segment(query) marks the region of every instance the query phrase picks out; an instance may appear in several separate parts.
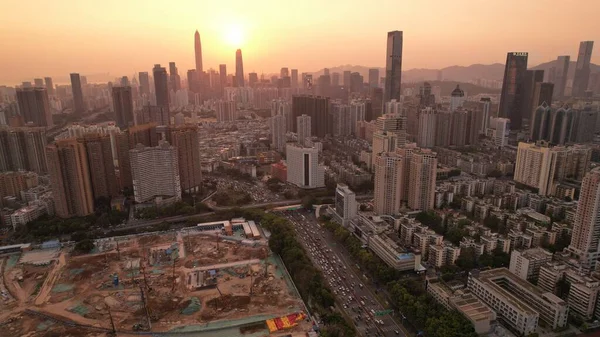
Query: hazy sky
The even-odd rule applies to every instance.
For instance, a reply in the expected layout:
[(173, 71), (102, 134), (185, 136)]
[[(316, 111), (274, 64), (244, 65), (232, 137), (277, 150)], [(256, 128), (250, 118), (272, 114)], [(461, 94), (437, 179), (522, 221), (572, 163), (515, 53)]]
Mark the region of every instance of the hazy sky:
[(66, 75), (71, 72), (86, 74), (108, 72), (116, 77), (150, 70), (156, 62), (168, 66), (168, 61), (175, 61), (182, 75), (194, 65), (193, 44), (194, 30), (199, 29), (202, 39), (204, 68), (218, 68), (218, 64), (227, 63), (229, 73), (233, 71), (236, 47), (242, 47), (245, 72), (278, 72), (281, 67), (297, 68), (302, 72), (345, 64), (384, 66), (386, 31), (404, 30), (404, 69), (419, 68), (439, 68), (452, 65), (504, 63), (507, 51), (529, 51), (530, 66), (554, 59), (559, 54), (569, 54), (575, 60), (580, 40), (596, 40), (592, 61), (600, 64), (600, 23), (598, 19), (600, 0), (373, 0), (369, 1), (341, 0), (177, 0), (173, 1), (129, 0), (31, 0), (27, 1), (4, 1), (0, 7), (0, 83), (13, 85), (37, 77)]

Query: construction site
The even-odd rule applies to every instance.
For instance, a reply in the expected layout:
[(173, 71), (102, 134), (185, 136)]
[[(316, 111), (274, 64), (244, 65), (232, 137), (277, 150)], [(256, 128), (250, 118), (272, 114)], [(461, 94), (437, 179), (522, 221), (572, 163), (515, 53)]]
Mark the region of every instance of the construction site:
[(300, 336), (315, 335), (305, 307), (280, 259), (269, 251), (267, 239), (257, 225), (243, 219), (204, 224), (180, 230), (100, 239), (96, 241), (94, 250), (88, 254), (75, 256), (70, 248), (57, 246), (32, 249), (28, 246), (0, 256), (0, 336), (124, 336), (128, 335), (201, 336)]

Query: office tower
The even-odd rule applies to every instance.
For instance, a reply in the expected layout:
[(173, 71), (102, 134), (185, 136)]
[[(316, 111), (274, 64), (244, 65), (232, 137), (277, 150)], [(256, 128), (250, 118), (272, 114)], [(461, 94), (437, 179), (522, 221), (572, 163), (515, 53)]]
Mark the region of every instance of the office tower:
[(202, 49), (200, 37), (198, 30), (195, 31), (194, 38), (195, 60), (195, 65), (196, 73), (200, 75), (203, 71), (202, 53)]
[[(556, 66), (554, 70), (554, 77), (553, 81), (548, 81), (554, 83), (554, 88), (552, 97), (554, 97), (557, 99), (561, 99), (565, 96), (565, 92), (568, 75), (568, 71), (570, 63), (570, 55), (564, 56), (558, 56), (556, 63)], [(549, 106), (552, 102), (548, 102)]]
[(93, 190), (90, 175), (90, 169), (87, 161), (85, 145), (73, 138), (60, 140), (46, 147), (46, 153), (56, 215), (63, 218), (75, 216), (85, 216), (94, 212), (94, 205)]
[(311, 129), (312, 119), (310, 116), (306, 115), (302, 115), (297, 117), (297, 136), (299, 144), (304, 146), (306, 143), (306, 138), (310, 138), (311, 136)]
[(216, 103), (216, 113), (217, 121), (220, 122), (234, 121), (237, 118), (236, 113), (236, 104), (232, 101), (227, 101), (221, 100)]
[(499, 111), (498, 116), (510, 119), (512, 128), (517, 130), (521, 128), (523, 116), (523, 110), (526, 97), (524, 97), (525, 91), (524, 85), (526, 77), (528, 52), (508, 52), (507, 57), (501, 94)]
[(169, 109), (169, 100), (168, 77), (167, 72), (165, 68), (160, 66), (160, 64), (155, 64), (153, 71), (154, 83), (155, 87), (156, 105)]
[(331, 85), (335, 87), (341, 86), (340, 85), (340, 73), (338, 72), (333, 72), (331, 75)]
[(115, 171), (112, 153), (111, 142), (111, 138), (109, 134), (99, 135), (101, 134), (87, 134), (79, 140), (84, 143), (87, 157), (87, 163), (90, 169), (89, 171), (90, 175), (92, 190), (94, 201), (103, 196), (107, 198), (118, 196), (119, 192)]
[[(456, 88), (452, 91), (451, 95), (450, 110), (452, 112), (456, 111), (459, 107), (462, 107), (464, 102), (466, 98), (462, 89), (461, 90), (458, 84), (457, 84)], [(433, 103), (435, 103), (435, 99), (434, 98)]]
[(45, 86), (47, 90), (48, 95), (50, 96), (54, 96), (55, 94), (55, 89), (53, 83), (53, 81), (51, 77), (46, 77), (44, 78), (45, 84)]
[(598, 264), (598, 260), (600, 256), (600, 168), (595, 168), (586, 174), (582, 182), (578, 205), (575, 216), (571, 241), (568, 250), (573, 255), (577, 257), (583, 270), (594, 270)]
[(70, 76), (72, 92), (73, 96), (74, 110), (75, 113), (83, 113), (85, 110), (82, 88), (82, 83), (80, 75), (77, 73), (71, 73)]
[(236, 52), (236, 71), (235, 75), (236, 81), (236, 85), (234, 86), (240, 87), (244, 87), (245, 85), (244, 75), (243, 64), (242, 53), (241, 49), (237, 49)]
[(384, 101), (386, 102), (392, 99), (400, 100), (401, 92), (402, 51), (403, 37), (403, 31), (392, 31), (387, 33), (386, 73), (386, 79)]
[(199, 84), (197, 71), (195, 69), (191, 69), (187, 71), (187, 78), (188, 90), (193, 93), (199, 93), (200, 91), (200, 86)]
[(131, 87), (127, 86), (127, 87), (112, 87), (113, 107), (116, 118), (116, 125), (122, 129), (124, 129), (133, 125), (134, 125), (133, 104), (132, 94)]
[(555, 110), (552, 110), (551, 115), (551, 119), (549, 139), (548, 139), (551, 143), (558, 144), (564, 144), (571, 139), (571, 134), (573, 131), (574, 115), (573, 110), (566, 106), (564, 108), (560, 108)]
[(418, 118), (418, 128), (417, 145), (421, 147), (426, 147), (426, 148), (435, 146), (436, 130), (436, 121), (437, 115), (436, 111), (429, 107), (422, 110)]
[(369, 69), (369, 75), (368, 79), (369, 85), (371, 88), (378, 87), (379, 77), (379, 69), (377, 68), (373, 68)]
[(510, 130), (511, 122), (508, 118), (499, 118), (491, 117), (489, 120), (487, 132), (487, 136), (491, 138), (495, 146), (499, 147), (503, 147), (508, 145), (508, 138)]
[(343, 85), (345, 88), (349, 88), (351, 84), (351, 71), (344, 71), (343, 74)]
[(288, 182), (304, 189), (308, 189), (324, 187), (324, 167), (319, 165), (318, 150), (317, 148), (309, 148), (291, 143), (286, 144), (286, 157), (288, 170), (287, 174)]
[(593, 142), (596, 129), (596, 125), (599, 118), (600, 113), (594, 109), (593, 111), (591, 106), (587, 106), (581, 110), (576, 110), (573, 112), (574, 116), (573, 117), (572, 128), (569, 137), (570, 142), (581, 143), (589, 143)]
[[(544, 70), (526, 70), (523, 88), (523, 99), (524, 97), (522, 112), (522, 119), (526, 119), (529, 120), (529, 125), (531, 124), (531, 120), (530, 120), (533, 109), (537, 108), (541, 103), (534, 103), (535, 96), (535, 92), (536, 88), (539, 83), (543, 83), (544, 74)], [(551, 102), (547, 103), (550, 104)]]
[(181, 190), (177, 150), (176, 148), (165, 141), (161, 141), (157, 147), (146, 147), (142, 145), (138, 145), (133, 149), (129, 151), (133, 183), (134, 197), (135, 201), (139, 203), (150, 201), (156, 197), (162, 197), (173, 198), (176, 200), (181, 200)]
[(293, 88), (297, 88), (298, 86), (298, 69), (291, 69), (291, 87)]
[(550, 138), (551, 124), (552, 110), (548, 102), (544, 102), (534, 110), (534, 114), (530, 123), (530, 137), (532, 141), (543, 140), (549, 140)]
[(590, 64), (593, 47), (593, 41), (581, 41), (580, 44), (573, 83), (572, 90), (572, 96), (577, 97), (584, 97), (589, 83), (590, 71)]
[(404, 166), (405, 158), (393, 152), (384, 152), (379, 154), (374, 154), (374, 170), (375, 174), (374, 191), (374, 212), (379, 215), (391, 215), (398, 214), (401, 208), (401, 193), (404, 174)]
[(169, 112), (165, 107), (157, 106), (146, 105), (141, 108), (142, 109), (138, 112), (135, 125), (144, 125), (150, 123), (154, 123), (160, 126), (165, 126), (170, 124), (170, 116)]
[(396, 143), (395, 148), (403, 146), (406, 144), (407, 122), (405, 116), (398, 114), (386, 114), (382, 116), (377, 118), (376, 122), (377, 130), (389, 132), (395, 134)]
[(182, 126), (170, 127), (167, 138), (170, 144), (176, 148), (179, 172), (179, 178), (182, 192), (191, 193), (196, 193), (201, 190), (202, 178), (198, 130), (197, 126), (188, 125)]
[(20, 114), (22, 117), (24, 123), (28, 124), (30, 123), (35, 126), (46, 127), (50, 127), (53, 125), (52, 120), (52, 116), (50, 110), (49, 101), (47, 91), (45, 88), (17, 88), (16, 93)]
[(271, 147), (281, 152), (285, 151), (286, 137), (286, 119), (284, 115), (278, 114), (270, 117), (269, 122), (271, 138)]
[(419, 149), (421, 150), (414, 151), (410, 159), (410, 167), (408, 199), (408, 205), (411, 209), (427, 211), (433, 209), (435, 192), (437, 163), (437, 154), (428, 149)]
[(294, 131), (298, 132), (297, 127), (297, 117), (303, 115), (307, 115), (311, 117), (311, 129), (312, 135), (322, 138), (326, 135), (329, 125), (328, 117), (329, 117), (330, 102), (328, 97), (324, 97), (308, 95), (296, 95), (292, 97), (292, 116), (294, 120), (294, 128), (289, 131)]
[(175, 62), (169, 62), (169, 77), (170, 89), (176, 92), (181, 88), (181, 79), (178, 73), (178, 70), (176, 66)]
[(43, 88), (44, 86), (44, 82), (42, 78), (35, 78), (34, 81), (34, 86), (38, 88)]
[(257, 73), (253, 72), (249, 73), (249, 79), (248, 83), (251, 88), (254, 88), (258, 82), (258, 77)]
[(539, 277), (540, 267), (548, 262), (552, 261), (552, 253), (542, 248), (531, 248), (533, 249), (522, 250), (516, 249), (511, 252), (509, 271), (522, 279), (536, 283)]
[(144, 96), (145, 95), (149, 100), (150, 92), (150, 82), (148, 72), (140, 72), (138, 73), (139, 83), (139, 90), (140, 96)]
[(227, 79), (227, 75), (226, 64), (220, 64), (219, 67), (219, 74), (220, 84), (221, 90), (228, 86)]
[(526, 185), (538, 189), (538, 194), (543, 195), (551, 194), (552, 190), (552, 185), (557, 158), (557, 152), (546, 146), (541, 146), (531, 143), (526, 143), (520, 142), (518, 146), (517, 157), (515, 166), (514, 179), (515, 181)]
[(346, 223), (347, 221), (356, 217), (357, 215), (357, 206), (355, 193), (346, 185), (342, 183), (338, 183), (336, 188), (335, 199), (335, 212), (342, 221), (342, 223)]
[(547, 105), (550, 105), (552, 101), (553, 97), (554, 87), (555, 87), (553, 83), (545, 82), (536, 82), (534, 88), (531, 102), (529, 105), (530, 111), (531, 111), (529, 124), (531, 129), (534, 119), (535, 112), (539, 106), (541, 106), (545, 101)]

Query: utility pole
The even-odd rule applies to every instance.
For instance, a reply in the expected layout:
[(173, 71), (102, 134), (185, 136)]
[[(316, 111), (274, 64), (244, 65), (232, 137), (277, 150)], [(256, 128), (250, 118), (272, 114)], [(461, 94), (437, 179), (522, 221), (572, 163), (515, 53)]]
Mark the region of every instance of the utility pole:
[(176, 257), (173, 259), (172, 276), (172, 292), (174, 292), (175, 288), (175, 279), (176, 281), (175, 274), (175, 269), (176, 263), (178, 259), (178, 257)]
[(119, 243), (117, 239), (116, 241), (116, 247), (118, 255), (118, 260), (120, 260), (120, 252)]
[(147, 306), (146, 300), (142, 286), (140, 284), (140, 287), (141, 297), (145, 312), (147, 320), (148, 329), (151, 330), (151, 322), (150, 318), (148, 304)]
[(111, 329), (112, 329), (111, 334), (114, 336), (116, 336), (116, 330), (113, 318), (111, 313), (110, 306), (109, 307), (107, 303), (106, 306), (108, 311), (109, 319), (110, 317)]

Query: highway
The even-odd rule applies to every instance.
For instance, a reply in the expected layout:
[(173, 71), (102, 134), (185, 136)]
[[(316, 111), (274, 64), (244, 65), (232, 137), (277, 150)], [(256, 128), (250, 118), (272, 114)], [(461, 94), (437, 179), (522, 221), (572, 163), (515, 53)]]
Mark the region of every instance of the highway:
[(352, 259), (336, 245), (328, 232), (321, 228), (313, 212), (299, 211), (283, 212), (285, 217), (293, 223), (295, 230), (300, 241), (306, 250), (314, 265), (321, 269), (325, 279), (335, 295), (340, 308), (351, 318), (360, 336), (383, 336), (387, 337), (400, 336), (406, 337), (398, 325), (389, 315), (378, 316), (373, 314), (387, 310), (378, 300), (364, 280), (362, 275), (357, 274), (352, 267)]

